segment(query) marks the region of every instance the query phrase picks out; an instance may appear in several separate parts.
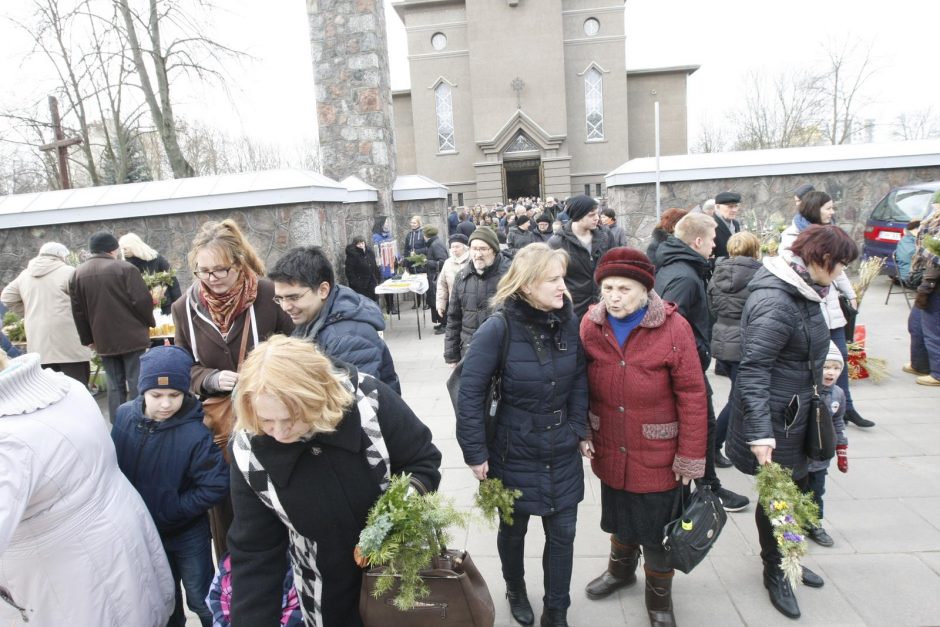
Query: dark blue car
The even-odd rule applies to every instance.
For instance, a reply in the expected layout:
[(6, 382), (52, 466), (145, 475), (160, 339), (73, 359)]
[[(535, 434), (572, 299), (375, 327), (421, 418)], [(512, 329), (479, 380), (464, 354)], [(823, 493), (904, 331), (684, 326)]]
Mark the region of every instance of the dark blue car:
[(864, 235), (863, 258), (880, 257), (886, 259), (885, 272), (894, 277), (897, 273), (893, 258), (893, 254), (906, 226), (910, 221), (923, 218), (929, 213), (931, 206), (931, 199), (940, 188), (940, 180), (926, 183), (916, 183), (894, 188), (888, 192), (874, 208), (866, 224)]

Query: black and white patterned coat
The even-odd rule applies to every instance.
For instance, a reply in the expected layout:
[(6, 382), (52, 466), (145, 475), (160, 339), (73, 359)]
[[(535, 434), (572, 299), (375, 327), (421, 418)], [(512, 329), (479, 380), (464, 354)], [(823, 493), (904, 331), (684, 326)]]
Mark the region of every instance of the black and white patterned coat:
[(237, 431), (231, 445), (233, 457), (231, 480), (235, 519), (227, 537), (232, 559), (232, 627), (253, 627), (279, 624), (283, 579), (290, 552), (295, 584), (307, 627), (361, 625), (358, 604), (362, 570), (354, 563), (353, 552), (371, 506), (387, 486), (391, 475), (408, 472), (428, 490), (439, 487), (441, 454), (431, 441), (431, 432), (393, 390), (373, 377), (352, 372), (356, 399), (333, 434), (319, 434), (310, 440), (283, 445), (269, 436)]

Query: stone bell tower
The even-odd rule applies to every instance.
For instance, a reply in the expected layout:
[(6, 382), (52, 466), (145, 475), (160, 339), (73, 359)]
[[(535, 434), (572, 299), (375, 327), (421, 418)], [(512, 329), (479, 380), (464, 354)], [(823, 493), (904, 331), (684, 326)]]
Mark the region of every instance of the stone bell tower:
[(375, 214), (393, 216), (392, 189), (396, 174), (396, 157), (385, 14), (382, 0), (307, 0), (307, 5), (314, 70), (322, 168), (325, 175), (339, 181), (350, 175), (355, 175), (378, 190), (379, 203)]

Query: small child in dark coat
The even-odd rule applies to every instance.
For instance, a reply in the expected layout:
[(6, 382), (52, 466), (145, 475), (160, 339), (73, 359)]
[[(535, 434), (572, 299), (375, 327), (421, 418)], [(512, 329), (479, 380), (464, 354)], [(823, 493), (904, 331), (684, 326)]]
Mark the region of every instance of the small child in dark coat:
[[(835, 384), (844, 366), (842, 355), (835, 344), (831, 342), (823, 370), (823, 389), (820, 396), (832, 415), (836, 436), (837, 467), (843, 473), (848, 473), (848, 463), (847, 450), (848, 442), (845, 432), (845, 393)], [(825, 492), (825, 483), (829, 465), (829, 461), (822, 462), (809, 460), (809, 479), (808, 490), (813, 491), (815, 503), (819, 506), (820, 525), (807, 531), (810, 538), (823, 547), (832, 547), (835, 542), (822, 526), (821, 522), (824, 514), (823, 496)]]
[(174, 345), (152, 348), (140, 358), (139, 397), (119, 407), (112, 431), (119, 467), (143, 498), (160, 534), (176, 584), (176, 606), (167, 627), (185, 627), (180, 580), (185, 589), (187, 605), (199, 618), (203, 627), (212, 626), (212, 615), (205, 601), (214, 573), (207, 511), (223, 500), (229, 489), (229, 471), (209, 429), (204, 426), (201, 402), (189, 393), (192, 358), (186, 350)]

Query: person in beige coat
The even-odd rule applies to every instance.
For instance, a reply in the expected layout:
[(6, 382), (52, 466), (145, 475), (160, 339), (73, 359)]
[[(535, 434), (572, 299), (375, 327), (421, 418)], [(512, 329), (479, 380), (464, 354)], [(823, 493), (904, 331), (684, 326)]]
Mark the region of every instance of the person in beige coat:
[[(437, 279), (436, 302), (436, 307), (442, 320), (441, 327), (446, 326), (446, 313), (450, 295), (457, 274), (469, 260), (468, 236), (459, 233), (449, 237), (449, 248), (450, 256), (444, 263)], [(443, 331), (435, 332), (442, 335)]]
[(72, 315), (68, 285), (75, 268), (66, 263), (69, 252), (65, 245), (55, 242), (48, 242), (41, 247), (38, 255), (29, 261), (26, 269), (3, 289), (0, 298), (4, 306), (24, 318), (27, 343), (27, 352), (38, 353), (43, 367), (63, 373), (87, 386), (89, 380), (91, 351), (81, 343)]

